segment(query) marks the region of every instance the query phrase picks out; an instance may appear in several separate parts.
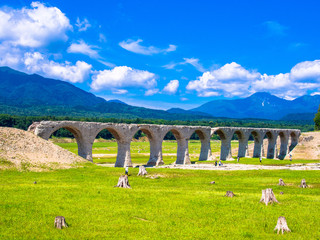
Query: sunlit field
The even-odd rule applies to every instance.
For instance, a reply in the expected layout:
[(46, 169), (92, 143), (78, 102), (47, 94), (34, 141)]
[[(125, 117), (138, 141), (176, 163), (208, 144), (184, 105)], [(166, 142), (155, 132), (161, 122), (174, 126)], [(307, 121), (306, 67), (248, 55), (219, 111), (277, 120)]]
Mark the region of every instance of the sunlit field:
[[(138, 168), (129, 169), (129, 183), (133, 189), (120, 189), (114, 187), (123, 172), (123, 168), (102, 167), (87, 163), (85, 167), (51, 172), (32, 172), (0, 171), (0, 239), (249, 239), (319, 239), (320, 189), (320, 176), (318, 171), (267, 171), (263, 170), (251, 171), (213, 171), (147, 168), (148, 173), (147, 177), (137, 176)], [(272, 187), (279, 203), (266, 206), (260, 202), (261, 190)], [(285, 216), (292, 232), (278, 236), (273, 230), (279, 216)], [(65, 216), (69, 228), (60, 230), (54, 228), (55, 216)], [(298, 187), (302, 178), (306, 179), (309, 188), (303, 189)], [(233, 191), (236, 196), (232, 198), (224, 197), (226, 191)], [(283, 179), (288, 186), (277, 186), (279, 178)], [(209, 184), (214, 180), (216, 184)], [(155, 175), (154, 179), (148, 178)]]
[[(125, 172), (123, 168), (104, 167), (88, 162), (80, 164), (78, 168), (45, 172), (19, 172), (13, 169), (0, 171), (0, 239), (200, 239), (319, 239), (320, 189), (320, 175), (317, 171), (265, 170), (238, 171), (190, 170), (159, 168), (147, 168), (148, 175), (144, 177), (137, 176), (138, 168), (129, 168), (129, 182), (132, 189), (115, 189), (119, 176)], [(99, 140), (93, 145), (94, 163), (115, 163), (118, 143), (112, 141)], [(149, 157), (149, 142), (133, 141), (131, 145), (133, 164), (146, 164)], [(164, 141), (163, 146), (164, 162), (168, 164), (174, 163), (177, 146), (175, 141)], [(279, 203), (275, 203), (267, 206), (260, 202), (261, 189), (272, 188)], [(292, 232), (279, 236), (273, 231), (279, 216), (285, 216)], [(200, 141), (190, 141), (189, 148), (191, 158), (194, 164), (200, 163), (197, 159), (200, 149)], [(77, 154), (77, 144), (68, 139), (52, 139), (57, 144)], [(69, 227), (61, 230), (55, 229), (53, 224), (55, 216), (64, 216)], [(219, 141), (211, 141), (213, 154), (219, 155), (220, 146)], [(271, 160), (263, 159), (262, 164), (286, 164), (290, 161)], [(259, 160), (254, 158), (242, 158), (240, 163), (260, 164)], [(308, 189), (298, 188), (302, 178), (307, 180)], [(226, 191), (234, 191), (235, 197), (231, 198), (225, 197)], [(287, 186), (278, 186), (279, 178), (283, 179)], [(237, 142), (233, 141), (232, 148), (237, 148)], [(306, 160), (296, 160), (295, 162), (313, 162)], [(201, 161), (211, 164), (215, 161)], [(234, 164), (237, 160), (227, 161)], [(215, 184), (209, 183), (215, 180)]]

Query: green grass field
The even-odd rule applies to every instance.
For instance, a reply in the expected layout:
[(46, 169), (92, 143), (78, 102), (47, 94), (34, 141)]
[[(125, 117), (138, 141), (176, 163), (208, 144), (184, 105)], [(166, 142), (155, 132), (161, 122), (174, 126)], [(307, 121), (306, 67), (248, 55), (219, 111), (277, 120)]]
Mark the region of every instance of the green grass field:
[[(159, 176), (154, 179), (137, 176), (138, 168), (129, 168), (129, 183), (133, 189), (124, 189), (114, 188), (120, 175), (124, 174), (124, 169), (104, 167), (86, 162), (83, 167), (47, 172), (19, 172), (15, 170), (0, 170), (0, 239), (296, 239), (320, 239), (319, 225), (320, 203), (320, 176), (318, 171), (263, 170), (243, 171), (217, 171), (147, 168), (148, 176)], [(146, 163), (148, 159), (149, 142), (132, 142), (133, 163)], [(117, 146), (116, 142), (98, 142), (94, 144), (93, 154), (116, 154)], [(261, 189), (272, 188), (279, 203), (266, 206), (259, 202), (261, 195)], [(175, 162), (176, 143), (166, 141), (163, 146), (165, 164)], [(280, 236), (273, 232), (279, 216), (285, 216), (292, 232)], [(56, 230), (53, 225), (55, 216), (65, 216), (69, 228)], [(200, 150), (200, 141), (190, 141), (189, 150), (194, 162)], [(56, 143), (76, 154), (78, 145), (73, 143)], [(289, 161), (271, 160), (263, 159), (263, 164), (285, 164)], [(258, 159), (242, 158), (241, 163), (260, 164)], [(95, 162), (115, 162), (115, 157), (94, 159)], [(298, 187), (302, 178), (305, 178), (310, 188), (303, 189)], [(218, 152), (220, 148), (217, 142), (212, 142), (212, 152)], [(224, 197), (226, 191), (232, 191), (237, 195), (233, 198)], [(277, 185), (280, 177), (287, 185), (282, 187)], [(293, 162), (311, 162), (307, 160), (299, 160)], [(0, 164), (7, 164), (4, 160)], [(216, 184), (209, 184), (214, 180)], [(235, 142), (232, 147), (237, 147)], [(280, 195), (281, 190), (284, 194)]]
[[(55, 171), (51, 172), (32, 172), (0, 171), (0, 239), (319, 239), (320, 189), (320, 176), (318, 171), (226, 171), (209, 171), (147, 168), (149, 175), (161, 175), (156, 179), (136, 176), (138, 172), (138, 168), (130, 169), (129, 179), (132, 189), (124, 189), (114, 188), (119, 177), (123, 172), (123, 168), (109, 168), (87, 164), (82, 168)], [(261, 195), (261, 190), (272, 187), (280, 204), (266, 206), (259, 202)], [(273, 232), (278, 216), (285, 216), (292, 232), (281, 236)], [(65, 217), (69, 227), (61, 230), (55, 229), (53, 225), (55, 216), (61, 215)], [(304, 177), (311, 188), (302, 189), (297, 186)], [(223, 197), (228, 189), (237, 195), (233, 198)], [(281, 187), (277, 185), (279, 178), (283, 178), (287, 186)], [(209, 184), (214, 180), (217, 184)], [(280, 195), (281, 190), (284, 194)]]

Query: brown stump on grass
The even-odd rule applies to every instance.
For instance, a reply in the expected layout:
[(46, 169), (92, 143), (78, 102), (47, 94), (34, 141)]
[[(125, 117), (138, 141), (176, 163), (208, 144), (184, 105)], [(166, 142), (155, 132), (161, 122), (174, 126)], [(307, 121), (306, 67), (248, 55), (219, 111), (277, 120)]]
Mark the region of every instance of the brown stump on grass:
[(302, 179), (301, 182), (300, 187), (302, 188), (306, 188), (309, 186), (306, 184), (306, 180), (304, 179)]
[(274, 230), (274, 231), (277, 230), (277, 234), (279, 234), (280, 230), (281, 231), (283, 235), (284, 231), (287, 232), (291, 232), (291, 231), (288, 227), (286, 220), (287, 219), (283, 216), (280, 216), (278, 219), (277, 224)]
[(278, 201), (275, 196), (272, 189), (271, 188), (267, 188), (269, 189), (262, 190), (262, 196), (260, 200), (260, 202), (263, 202), (267, 205), (274, 202), (278, 203)]
[(130, 186), (128, 181), (128, 177), (127, 175), (123, 175), (119, 177), (118, 184), (114, 187), (127, 188), (131, 188), (131, 186)]
[(228, 197), (233, 197), (236, 195), (231, 191), (227, 191), (225, 196)]
[(144, 176), (148, 174), (144, 166), (139, 166), (139, 171), (138, 176)]
[(283, 180), (283, 179), (280, 178), (279, 180), (279, 184), (277, 185), (281, 186), (285, 186), (285, 184)]
[(54, 227), (58, 229), (67, 228), (68, 226), (66, 222), (64, 217), (62, 216), (57, 216), (56, 218), (55, 216)]

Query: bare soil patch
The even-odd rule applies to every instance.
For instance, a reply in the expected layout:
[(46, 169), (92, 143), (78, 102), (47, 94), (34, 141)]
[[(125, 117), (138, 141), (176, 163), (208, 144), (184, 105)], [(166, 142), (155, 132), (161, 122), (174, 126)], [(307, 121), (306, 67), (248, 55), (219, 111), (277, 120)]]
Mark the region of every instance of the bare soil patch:
[(0, 169), (16, 168), (16, 169), (24, 171), (47, 171), (55, 169), (64, 169), (78, 166), (82, 163), (87, 162), (86, 160), (60, 147), (33, 134), (33, 133), (13, 128), (0, 127)]

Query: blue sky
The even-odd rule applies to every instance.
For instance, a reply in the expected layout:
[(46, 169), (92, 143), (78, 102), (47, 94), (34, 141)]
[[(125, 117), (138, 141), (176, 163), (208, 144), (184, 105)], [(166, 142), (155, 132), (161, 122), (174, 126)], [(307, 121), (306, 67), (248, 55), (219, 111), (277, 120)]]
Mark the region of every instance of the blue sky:
[(48, 77), (67, 81), (85, 90), (107, 99), (119, 99), (129, 104), (160, 109), (175, 107), (189, 109), (211, 100), (225, 98), (229, 99), (246, 97), (256, 92), (265, 91), (285, 99), (292, 99), (307, 94), (320, 94), (320, 19), (318, 15), (320, 8), (320, 1), (172, 1), (133, 1), (112, 1), (56, 0), (41, 2), (18, 0), (0, 2), (0, 66), (8, 66), (27, 73), (35, 73)]

